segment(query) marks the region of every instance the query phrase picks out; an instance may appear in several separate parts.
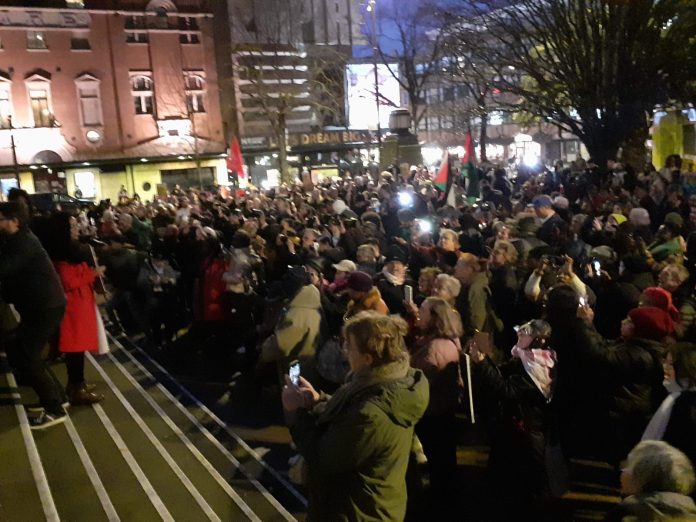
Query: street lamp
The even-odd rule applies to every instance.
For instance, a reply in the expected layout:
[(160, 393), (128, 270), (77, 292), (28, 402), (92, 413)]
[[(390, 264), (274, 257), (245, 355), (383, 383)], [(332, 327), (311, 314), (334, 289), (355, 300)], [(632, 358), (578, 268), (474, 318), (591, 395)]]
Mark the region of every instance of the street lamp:
[(371, 15), (372, 50), (373, 60), (374, 81), (375, 97), (377, 121), (377, 130), (378, 144), (381, 150), (382, 141), (380, 114), (380, 97), (379, 88), (378, 65), (378, 61), (377, 57), (378, 51), (377, 26), (376, 7), (376, 0), (368, 0), (366, 9)]
[(16, 145), (13, 131), (14, 127), (12, 115), (8, 115), (8, 119), (12, 156), (15, 177), (17, 182), (17, 185), (20, 186), (20, 182), (19, 167), (17, 158)]

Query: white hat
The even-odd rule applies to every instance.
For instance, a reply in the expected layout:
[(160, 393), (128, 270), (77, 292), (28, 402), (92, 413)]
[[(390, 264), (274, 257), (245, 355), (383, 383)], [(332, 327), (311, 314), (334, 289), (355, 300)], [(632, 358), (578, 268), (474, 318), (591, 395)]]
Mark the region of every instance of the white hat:
[(336, 271), (345, 272), (353, 272), (357, 270), (356, 264), (352, 261), (345, 259), (336, 264), (332, 265)]

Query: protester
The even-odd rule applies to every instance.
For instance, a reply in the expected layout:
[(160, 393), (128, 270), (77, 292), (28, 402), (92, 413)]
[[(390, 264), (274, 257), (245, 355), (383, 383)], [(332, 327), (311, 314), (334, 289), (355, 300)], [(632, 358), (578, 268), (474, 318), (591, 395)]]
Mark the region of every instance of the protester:
[(621, 476), (621, 489), (623, 494), (627, 496), (619, 506), (613, 510), (604, 520), (608, 522), (631, 520), (642, 521), (658, 521), (663, 520), (684, 521), (696, 519), (696, 505), (688, 495), (694, 490), (695, 482), (693, 465), (683, 453), (666, 443), (659, 441), (644, 441), (637, 444), (629, 454)]
[(42, 351), (55, 332), (59, 329), (65, 311), (66, 301), (59, 277), (45, 250), (37, 238), (28, 228), (28, 209), (19, 202), (0, 203), (0, 285), (4, 302), (12, 305), (21, 318), (15, 341), (6, 347), (10, 363), (32, 387), (38, 396), (42, 410), (29, 418), (32, 429), (43, 429), (64, 422), (66, 414), (64, 409), (65, 395), (58, 385), (58, 380), (42, 359)]
[(416, 427), (416, 432), (423, 446), (428, 462), (434, 510), (444, 516), (454, 515), (453, 504), (457, 494), (451, 477), (456, 476), (456, 429), (455, 416), (462, 391), (463, 383), (459, 364), (461, 348), (459, 339), (464, 335), (460, 316), (452, 306), (442, 298), (428, 297), (420, 307), (416, 325), (418, 338), (411, 355), (411, 366), (423, 371), (428, 380), (430, 391), (430, 400), (425, 414)]
[(304, 378), (296, 385), (287, 380), (282, 396), (284, 409), (294, 442), (307, 463), (309, 477), (310, 499), (307, 521), (343, 520), (403, 520), (406, 513), (406, 495), (405, 478), (415, 425), (423, 414), (428, 404), (428, 383), (422, 372), (409, 368), (408, 355), (403, 339), (405, 326), (399, 320), (371, 313), (363, 313), (348, 321), (343, 330), (352, 374), (347, 382), (330, 399), (323, 398)]
[(481, 351), (475, 342), (471, 344), (471, 356), (475, 366), (475, 376), (479, 394), (499, 401), (499, 410), (494, 413), (495, 420), (491, 432), (491, 455), (489, 459), (489, 468), (491, 472), (491, 486), (501, 498), (502, 517), (525, 519), (541, 519), (543, 503), (550, 494), (547, 464), (545, 453), (550, 442), (548, 438), (553, 428), (550, 403), (554, 393), (556, 354), (549, 345), (551, 329), (547, 322), (534, 320), (517, 328), (517, 341), (511, 352), (513, 359), (499, 368)]
[(103, 274), (105, 268), (89, 266), (95, 264), (88, 247), (80, 245), (77, 221), (74, 217), (62, 212), (52, 216), (49, 228), (50, 234), (44, 238), (44, 244), (60, 278), (67, 302), (64, 315), (60, 325), (58, 340), (59, 351), (64, 354), (68, 377), (68, 382), (65, 390), (71, 405), (90, 405), (101, 401), (105, 397), (94, 393), (95, 386), (85, 383), (85, 352), (97, 353), (100, 342), (100, 331), (103, 327), (96, 304), (93, 288), (99, 274)]

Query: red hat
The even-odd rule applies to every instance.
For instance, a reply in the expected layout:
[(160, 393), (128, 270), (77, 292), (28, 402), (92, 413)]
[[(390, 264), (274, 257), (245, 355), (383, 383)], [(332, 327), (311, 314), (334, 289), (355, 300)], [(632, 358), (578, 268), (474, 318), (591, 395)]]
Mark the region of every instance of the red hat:
[(644, 298), (644, 305), (647, 306), (659, 308), (667, 312), (674, 321), (679, 321), (679, 312), (673, 304), (671, 293), (662, 288), (656, 287), (651, 287), (644, 290), (643, 294)]
[(373, 286), (373, 282), (372, 277), (368, 274), (364, 272), (360, 271), (355, 271), (350, 273), (347, 279), (347, 287), (355, 291), (362, 292), (369, 292)]
[(654, 307), (639, 307), (630, 311), (628, 315), (635, 328), (635, 337), (657, 341), (662, 341), (665, 337), (674, 332), (674, 324), (669, 314), (660, 308)]

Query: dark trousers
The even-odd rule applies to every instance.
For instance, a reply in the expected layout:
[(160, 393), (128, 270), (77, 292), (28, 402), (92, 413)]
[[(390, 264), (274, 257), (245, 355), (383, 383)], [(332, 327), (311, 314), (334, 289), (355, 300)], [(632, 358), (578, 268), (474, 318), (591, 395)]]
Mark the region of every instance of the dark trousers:
[(430, 478), (431, 499), (433, 503), (433, 508), (439, 512), (438, 516), (450, 516), (454, 511), (456, 502), (457, 484), (456, 436), (455, 415), (450, 413), (443, 415), (425, 415), (417, 424), (415, 430), (417, 435), (423, 446), (424, 452), (428, 460), (428, 466)]
[(21, 321), (16, 333), (15, 342), (9, 343), (7, 349), (9, 362), (27, 381), (37, 394), (41, 404), (48, 413), (63, 413), (61, 405), (66, 399), (61, 384), (42, 358), (42, 352), (53, 334), (59, 327), (65, 310), (63, 306), (55, 308), (26, 312), (21, 315)]
[(84, 376), (85, 356), (85, 352), (76, 352), (72, 353), (65, 353), (64, 358), (68, 376), (68, 384), (73, 385), (78, 385), (83, 384), (85, 380)]

